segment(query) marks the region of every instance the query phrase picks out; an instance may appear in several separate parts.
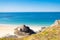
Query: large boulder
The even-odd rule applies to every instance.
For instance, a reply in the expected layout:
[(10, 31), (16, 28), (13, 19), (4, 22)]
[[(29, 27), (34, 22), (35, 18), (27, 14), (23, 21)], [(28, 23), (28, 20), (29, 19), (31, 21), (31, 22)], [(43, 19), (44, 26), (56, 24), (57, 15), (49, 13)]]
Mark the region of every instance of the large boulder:
[(36, 33), (28, 27), (29, 26), (24, 25), (16, 28), (15, 27), (15, 32), (14, 33), (19, 36), (24, 36), (34, 34)]

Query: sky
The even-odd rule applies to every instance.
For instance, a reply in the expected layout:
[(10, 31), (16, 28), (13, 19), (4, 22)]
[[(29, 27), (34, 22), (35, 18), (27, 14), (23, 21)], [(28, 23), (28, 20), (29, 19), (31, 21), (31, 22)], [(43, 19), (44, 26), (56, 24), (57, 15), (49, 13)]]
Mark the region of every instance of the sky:
[(0, 0), (0, 12), (60, 12), (60, 0)]

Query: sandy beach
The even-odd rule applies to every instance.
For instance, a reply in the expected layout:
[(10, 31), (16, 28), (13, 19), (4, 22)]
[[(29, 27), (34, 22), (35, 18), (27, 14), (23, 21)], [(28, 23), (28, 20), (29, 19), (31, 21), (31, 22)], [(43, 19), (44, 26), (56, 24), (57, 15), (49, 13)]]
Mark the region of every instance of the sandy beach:
[[(14, 30), (16, 27), (20, 27), (22, 25), (14, 25), (4, 24), (0, 24), (0, 37), (3, 37), (7, 35), (14, 35)], [(41, 30), (41, 27), (33, 26), (29, 26), (30, 28), (31, 29), (35, 31), (35, 32)]]
[(14, 28), (17, 26), (15, 25), (10, 25), (4, 24), (0, 24), (0, 37), (6, 36), (8, 34), (14, 35)]

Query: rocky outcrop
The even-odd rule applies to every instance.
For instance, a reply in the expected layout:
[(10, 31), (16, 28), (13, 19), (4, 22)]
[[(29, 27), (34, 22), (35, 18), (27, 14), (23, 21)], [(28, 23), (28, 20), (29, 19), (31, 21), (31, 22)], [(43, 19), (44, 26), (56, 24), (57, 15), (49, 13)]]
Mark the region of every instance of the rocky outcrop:
[(25, 36), (33, 34), (35, 34), (35, 32), (28, 27), (29, 26), (24, 25), (16, 28), (15, 27), (15, 32), (14, 33), (19, 36)]

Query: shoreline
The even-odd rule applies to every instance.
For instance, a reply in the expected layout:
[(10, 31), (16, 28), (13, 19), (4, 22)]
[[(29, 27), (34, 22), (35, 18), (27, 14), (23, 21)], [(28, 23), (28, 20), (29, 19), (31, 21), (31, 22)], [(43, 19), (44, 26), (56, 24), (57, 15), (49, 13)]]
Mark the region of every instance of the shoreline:
[[(14, 35), (14, 30), (16, 27), (20, 27), (22, 25), (14, 25), (4, 24), (0, 24), (0, 37), (3, 37), (7, 35), (7, 34), (12, 35)], [(36, 32), (40, 30), (41, 30), (41, 28), (42, 26), (34, 26), (33, 27), (32, 25), (27, 27), (31, 27), (29, 28)], [(44, 27), (45, 26), (43, 26), (43, 27)]]

